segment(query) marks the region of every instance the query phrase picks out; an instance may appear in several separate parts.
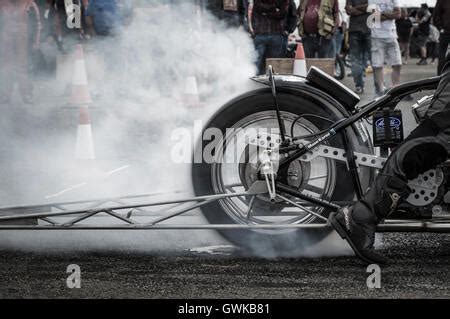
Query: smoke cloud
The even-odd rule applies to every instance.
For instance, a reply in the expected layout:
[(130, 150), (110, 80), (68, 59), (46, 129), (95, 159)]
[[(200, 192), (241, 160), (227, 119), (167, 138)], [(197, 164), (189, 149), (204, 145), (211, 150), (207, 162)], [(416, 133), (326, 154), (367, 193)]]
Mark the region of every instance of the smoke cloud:
[[(56, 79), (40, 79), (34, 83), (35, 104), (31, 106), (22, 104), (16, 92), (12, 105), (2, 105), (4, 116), (0, 117), (3, 185), (0, 190), (1, 206), (18, 205), (120, 196), (142, 193), (183, 191), (190, 194), (190, 166), (171, 162), (171, 132), (180, 127), (192, 128), (195, 120), (206, 121), (223, 103), (255, 86), (248, 78), (256, 73), (254, 64), (255, 54), (251, 38), (243, 29), (229, 28), (208, 12), (202, 12), (201, 22), (197, 17), (196, 7), (190, 3), (175, 5), (157, 4), (136, 8), (132, 22), (115, 38), (94, 38), (84, 45), (90, 89), (94, 103), (89, 107), (96, 155), (96, 160), (90, 164), (76, 160), (74, 154), (79, 110), (67, 104), (73, 63), (71, 56), (58, 57), (58, 75)], [(168, 250), (167, 241), (175, 248), (192, 248), (192, 245), (223, 244), (223, 240), (201, 231), (192, 237), (183, 232), (173, 235), (163, 233), (149, 234), (142, 232), (91, 233), (85, 236), (78, 232), (51, 233), (15, 234), (4, 232), (0, 241), (3, 247), (27, 249), (65, 250), (68, 245), (77, 250), (106, 249), (147, 250), (150, 237), (155, 242), (165, 242), (158, 249)], [(201, 103), (194, 105), (186, 104), (186, 90), (193, 76), (196, 80)], [(48, 59), (56, 58), (56, 47), (44, 42), (42, 50)], [(260, 246), (262, 255), (275, 257), (278, 252), (262, 253), (266, 248)], [(196, 138), (192, 135), (192, 147)]]
[[(36, 81), (34, 91), (36, 103), (33, 107), (22, 105), (17, 93), (12, 105), (5, 106), (6, 117), (2, 118), (2, 142), (8, 162), (18, 166), (11, 175), (18, 189), (4, 189), (4, 204), (21, 204), (41, 202), (65, 189), (88, 182), (85, 186), (61, 193), (60, 199), (66, 200), (125, 195), (134, 192), (141, 193), (173, 188), (184, 189), (188, 186), (185, 179), (185, 167), (174, 165), (170, 161), (171, 133), (176, 127), (185, 126), (192, 129), (195, 120), (205, 120), (220, 107), (223, 102), (248, 89), (250, 85), (249, 77), (254, 74), (254, 53), (251, 40), (243, 30), (227, 27), (208, 12), (202, 12), (201, 24), (196, 15), (196, 7), (189, 3), (174, 5), (155, 4), (136, 8), (132, 23), (124, 27), (118, 36), (110, 38), (96, 37), (84, 45), (90, 89), (94, 102), (90, 107), (90, 111), (96, 156), (95, 170), (74, 160), (74, 154), (78, 109), (69, 107), (67, 103), (72, 71), (73, 59), (71, 55), (58, 58), (58, 76), (56, 81), (43, 80)], [(187, 82), (195, 76), (200, 101), (199, 105), (187, 105), (185, 95)], [(55, 49), (45, 43), (42, 49), (49, 59), (56, 56)], [(115, 180), (99, 187), (95, 184), (106, 177)], [(37, 174), (39, 181), (35, 187), (32, 181)], [(120, 168), (115, 174), (107, 174)]]

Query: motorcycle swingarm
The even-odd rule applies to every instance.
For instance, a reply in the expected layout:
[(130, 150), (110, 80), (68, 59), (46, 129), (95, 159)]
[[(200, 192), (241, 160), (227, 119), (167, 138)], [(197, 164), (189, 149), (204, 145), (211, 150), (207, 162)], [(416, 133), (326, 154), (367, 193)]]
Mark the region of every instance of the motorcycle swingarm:
[[(346, 151), (342, 149), (326, 145), (319, 145), (313, 149), (313, 152), (309, 152), (300, 157), (301, 161), (309, 162), (319, 156), (322, 157), (347, 162)], [(387, 159), (380, 157), (376, 155), (354, 152), (355, 161), (357, 165), (362, 166), (370, 167), (371, 168), (382, 169)]]
[[(305, 162), (309, 162), (319, 156), (322, 157), (347, 162), (346, 153), (344, 149), (334, 147), (327, 145), (322, 144), (315, 147), (312, 151), (305, 154), (298, 159)], [(357, 165), (364, 166), (377, 169), (382, 169), (387, 159), (376, 155), (370, 154), (366, 154), (358, 152), (354, 152), (355, 161)], [(272, 136), (269, 134), (259, 133), (256, 139), (250, 139), (249, 144), (262, 149), (269, 148), (272, 146), (279, 147), (280, 143), (274, 142), (277, 140), (276, 136)], [(302, 141), (297, 141), (300, 143)]]

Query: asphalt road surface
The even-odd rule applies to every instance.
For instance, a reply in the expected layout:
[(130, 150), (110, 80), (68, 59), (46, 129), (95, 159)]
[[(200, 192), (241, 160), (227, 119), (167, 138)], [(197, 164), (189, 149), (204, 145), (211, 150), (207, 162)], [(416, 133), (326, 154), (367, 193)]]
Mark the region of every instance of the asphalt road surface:
[[(349, 247), (335, 236), (306, 253), (282, 258), (269, 258), (258, 256), (246, 256), (212, 231), (188, 232), (79, 232), (17, 232), (5, 231), (0, 233), (0, 298), (255, 298), (380, 298), (450, 298), (450, 236), (437, 234), (384, 234), (379, 251), (392, 259), (392, 264), (381, 268), (381, 289), (368, 289), (366, 282), (369, 272), (352, 254)], [(25, 109), (8, 110), (0, 123), (4, 139), (10, 135), (21, 137), (12, 141), (3, 140), (0, 172), (3, 179), (0, 191), (0, 197), (4, 205), (8, 205), (57, 200), (76, 200), (92, 194), (92, 190), (104, 190), (114, 184), (113, 192), (122, 191), (122, 196), (136, 191), (146, 193), (148, 185), (159, 191), (185, 185), (186, 176), (181, 173), (163, 186), (159, 181), (164, 179), (165, 170), (159, 167), (164, 164), (160, 158), (153, 158), (159, 166), (145, 164), (145, 169), (159, 168), (157, 174), (142, 175), (142, 169), (138, 169), (141, 158), (145, 157), (151, 145), (152, 132), (143, 118), (142, 124), (129, 131), (141, 147), (126, 145), (127, 136), (116, 137), (118, 148), (98, 147), (99, 158), (113, 158), (106, 172), (131, 163), (130, 168), (122, 171), (120, 176), (115, 175), (87, 189), (69, 187), (82, 184), (84, 176), (68, 176), (58, 164), (64, 157), (59, 155), (69, 148), (62, 140), (47, 138), (58, 136), (61, 129), (70, 127), (69, 123), (59, 121), (46, 103), (49, 119), (41, 122), (35, 113), (26, 114), (32, 124), (11, 126), (11, 123), (20, 123)], [(434, 75), (435, 66), (421, 67), (410, 65), (404, 70), (403, 81)], [(77, 264), (81, 271), (81, 288), (67, 288), (67, 266)], [(373, 96), (371, 76), (369, 76), (364, 101), (372, 100)], [(27, 152), (32, 144), (41, 146), (32, 157)], [(48, 154), (45, 147), (62, 151)], [(405, 118), (411, 122), (412, 114), (405, 112)], [(74, 112), (76, 124), (76, 111), (62, 109), (58, 112)], [(101, 145), (101, 138), (97, 135), (96, 145)], [(401, 107), (405, 110), (409, 104), (403, 103)], [(347, 78), (344, 82), (351, 86), (351, 81)], [(406, 131), (411, 130), (413, 126), (407, 126)], [(204, 248), (213, 245), (218, 247)]]
[[(0, 298), (450, 298), (450, 279), (448, 266), (450, 262), (450, 237), (446, 235), (402, 234), (385, 235), (381, 252), (393, 260), (391, 265), (381, 267), (381, 288), (369, 289), (366, 283), (369, 272), (353, 257), (315, 258), (289, 258), (267, 259), (241, 256), (236, 252), (216, 248), (215, 254), (192, 252), (179, 252), (175, 254), (134, 254), (112, 252), (47, 254), (1, 251), (0, 272), (1, 279)], [(67, 266), (77, 264), (80, 268), (81, 288), (67, 288)]]

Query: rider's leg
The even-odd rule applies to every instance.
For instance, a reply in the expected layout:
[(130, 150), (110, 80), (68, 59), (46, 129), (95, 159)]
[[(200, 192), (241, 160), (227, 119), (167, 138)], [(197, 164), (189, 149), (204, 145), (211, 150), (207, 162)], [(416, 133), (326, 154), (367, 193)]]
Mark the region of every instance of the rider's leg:
[(410, 193), (407, 182), (446, 160), (449, 155), (443, 140), (433, 136), (411, 138), (398, 147), (389, 158), (385, 166), (371, 187), (360, 201), (352, 206), (341, 209), (336, 213), (331, 214), (329, 220), (331, 224), (341, 236), (347, 240), (359, 257), (368, 263), (382, 263), (387, 261), (373, 251), (375, 228), (382, 220), (395, 210), (399, 201), (406, 198)]

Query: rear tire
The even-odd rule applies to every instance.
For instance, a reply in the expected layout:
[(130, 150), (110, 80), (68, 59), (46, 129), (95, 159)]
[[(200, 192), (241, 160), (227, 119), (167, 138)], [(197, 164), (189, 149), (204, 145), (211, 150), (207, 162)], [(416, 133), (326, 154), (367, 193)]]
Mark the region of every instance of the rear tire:
[[(239, 246), (254, 254), (266, 256), (294, 255), (304, 253), (306, 248), (322, 240), (331, 232), (327, 229), (297, 230), (285, 231), (227, 230), (219, 230), (220, 234), (234, 244)], [(227, 128), (231, 128), (246, 118), (256, 118), (260, 115), (272, 114), (276, 120), (270, 89), (259, 91), (253, 95), (247, 96), (232, 102), (213, 117), (204, 128), (218, 128), (224, 134)], [(278, 95), (278, 100), (283, 118), (287, 124), (289, 117), (312, 113), (329, 119), (334, 122), (340, 120), (334, 113), (323, 105), (316, 104), (302, 96), (284, 92), (280, 89)], [(203, 162), (192, 165), (192, 178), (194, 191), (197, 196), (208, 195), (219, 193), (216, 183), (217, 179), (215, 175), (217, 171), (216, 164)], [(333, 181), (333, 190), (328, 199), (332, 201), (353, 201), (355, 196), (351, 175), (347, 170), (345, 163), (326, 159), (324, 160), (334, 162), (336, 176)], [(214, 202), (202, 207), (202, 212), (210, 224), (225, 224), (246, 223), (230, 213), (232, 204), (223, 200)], [(369, 147), (360, 143), (353, 131), (348, 130), (349, 139), (356, 151), (370, 152)], [(308, 119), (318, 130), (322, 130), (330, 126), (329, 122), (315, 118)], [(362, 168), (362, 187), (367, 187), (372, 175), (370, 169)], [(343, 148), (343, 138), (338, 135), (330, 140), (329, 144), (334, 147)], [(278, 208), (271, 204), (262, 202), (257, 209), (269, 212)], [(201, 148), (202, 154), (205, 147), (210, 141), (201, 141), (197, 144), (197, 148)], [(324, 222), (313, 217), (303, 223), (312, 223)], [(326, 218), (331, 211), (324, 209), (319, 213)], [(286, 125), (288, 132), (291, 125)]]

